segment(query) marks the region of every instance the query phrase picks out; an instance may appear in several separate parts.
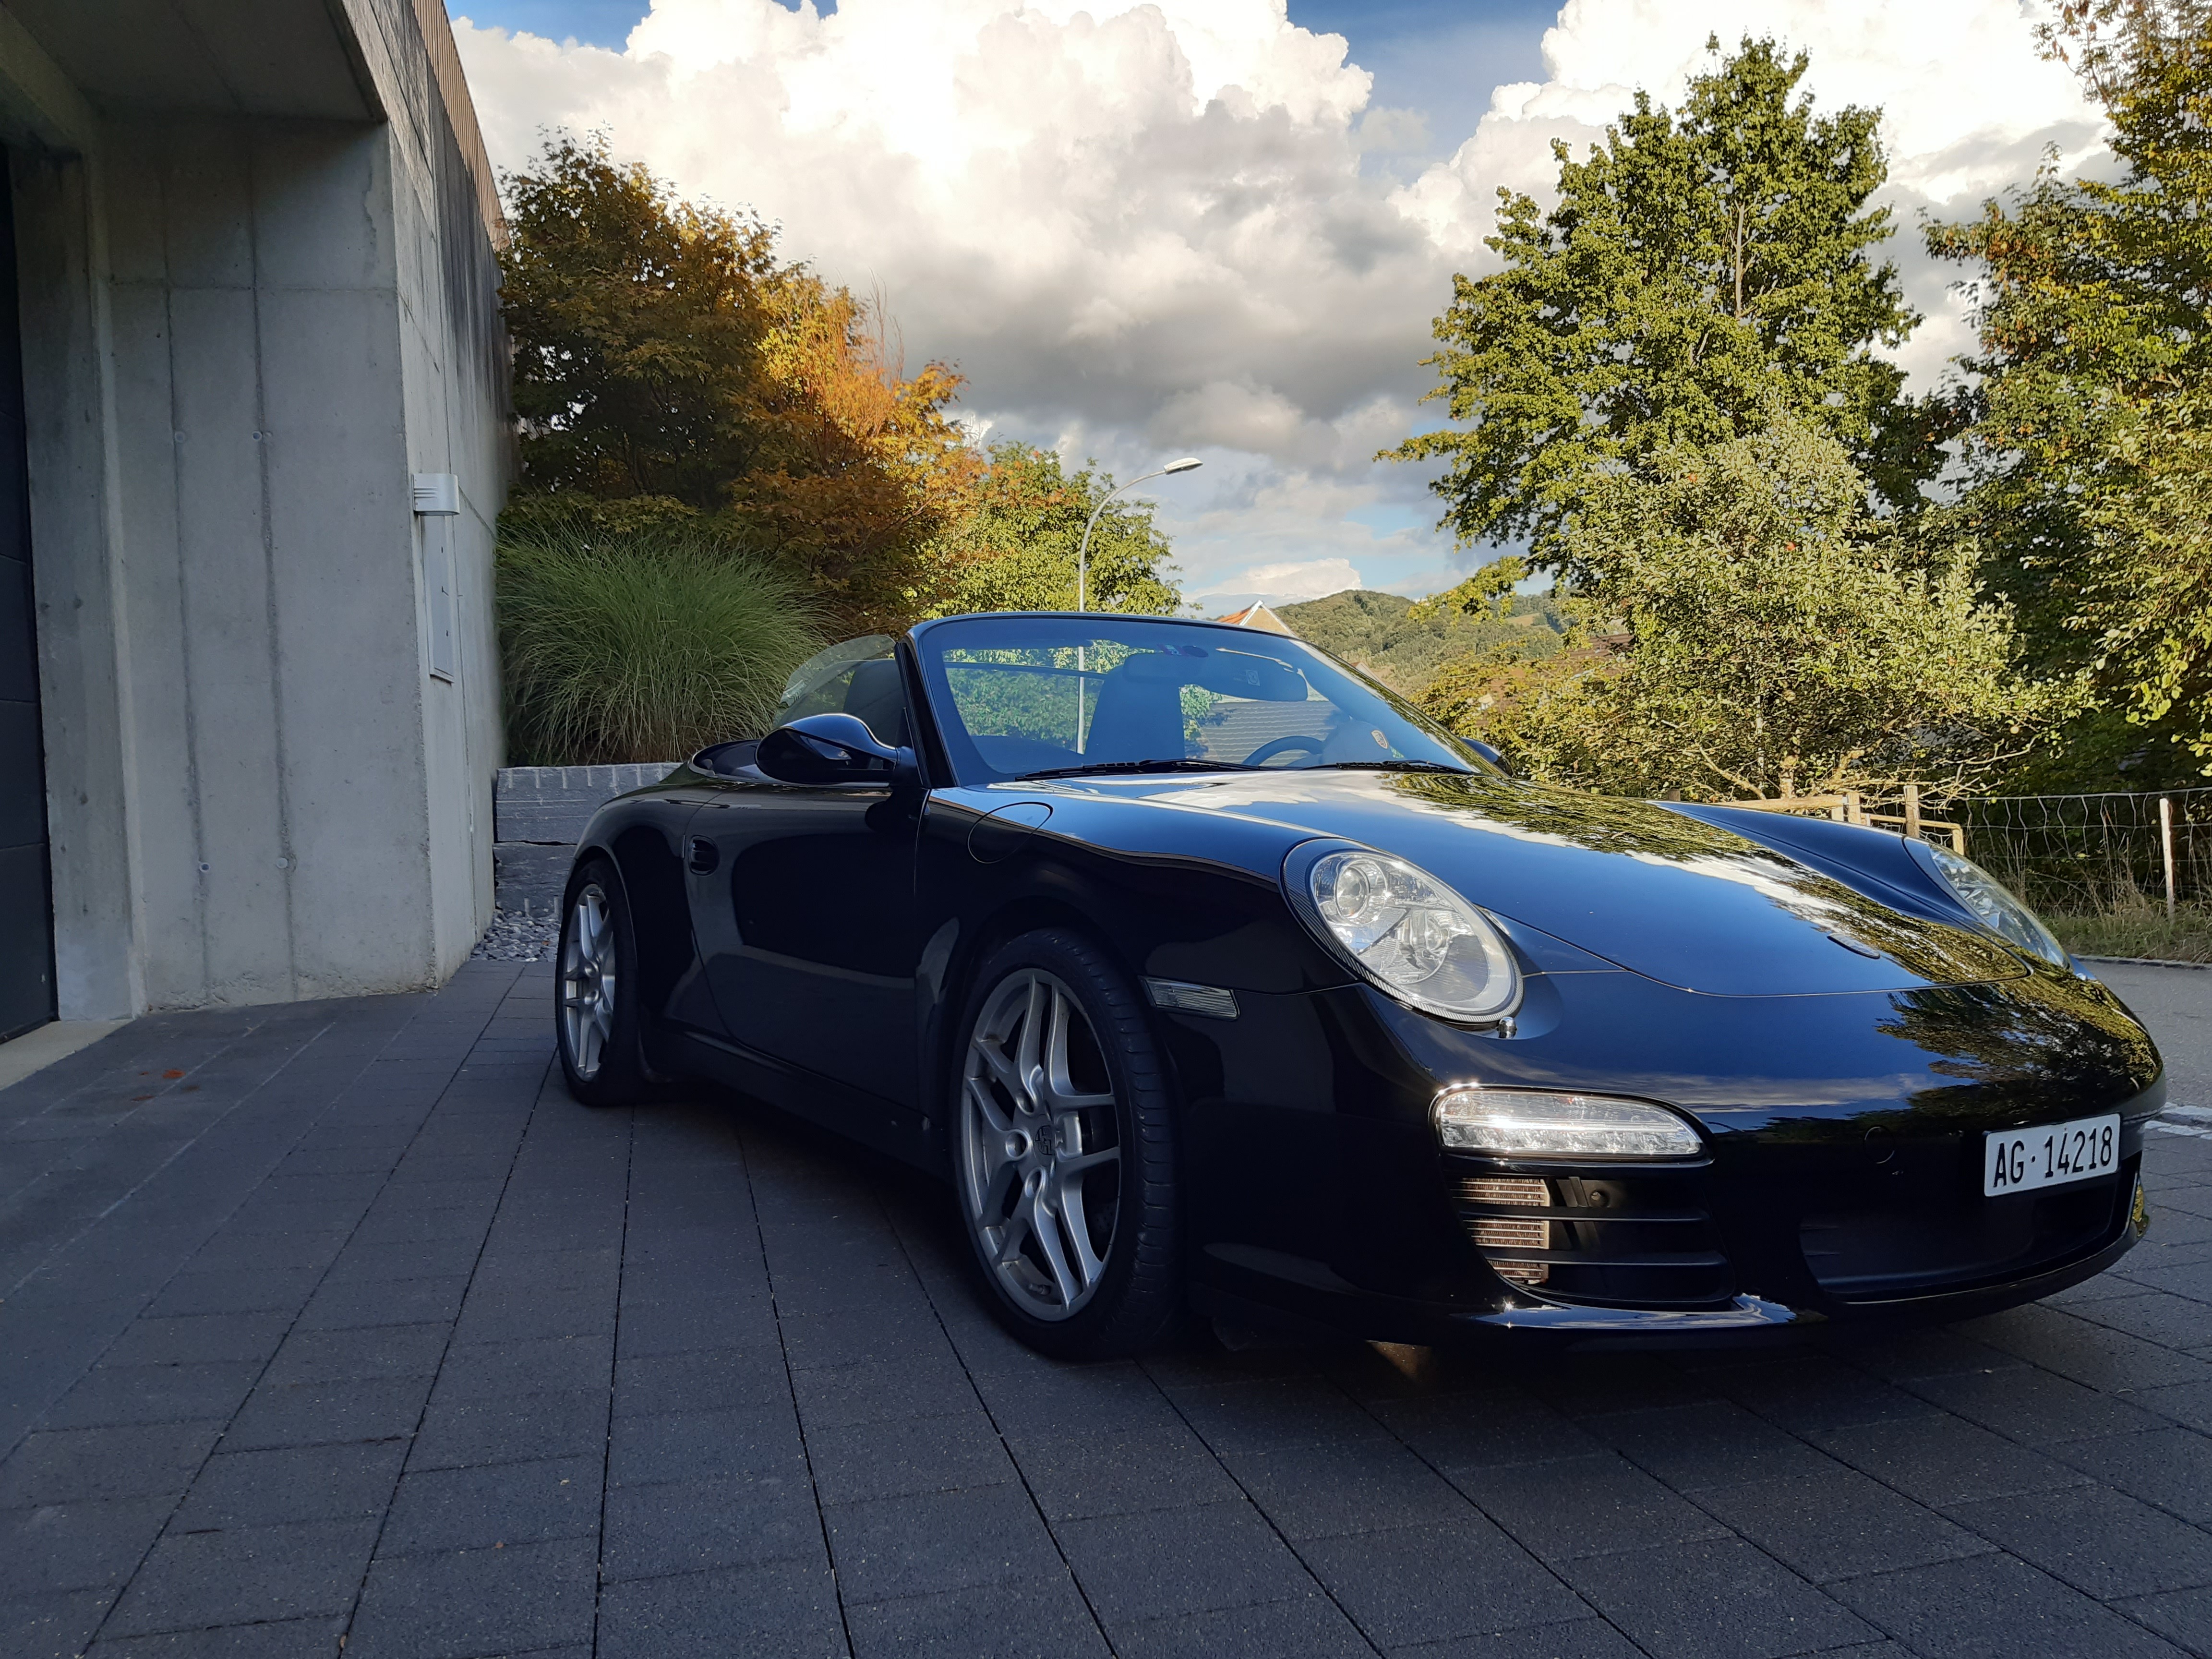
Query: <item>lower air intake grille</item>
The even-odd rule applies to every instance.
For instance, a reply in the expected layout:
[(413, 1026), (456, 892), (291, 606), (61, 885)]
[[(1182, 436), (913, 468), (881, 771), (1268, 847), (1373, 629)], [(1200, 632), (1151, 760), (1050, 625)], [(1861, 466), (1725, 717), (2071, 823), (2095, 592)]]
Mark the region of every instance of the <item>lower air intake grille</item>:
[[(1514, 1260), (1515, 1250), (1545, 1251), (1551, 1243), (1549, 1220), (1482, 1215), (1470, 1218), (1467, 1223), (1472, 1238), (1500, 1277), (1522, 1284), (1541, 1285), (1548, 1276), (1548, 1266), (1541, 1261)], [(1461, 1182), (1463, 1200), (1484, 1206), (1544, 1208), (1551, 1204), (1547, 1183), (1539, 1179), (1474, 1177)]]
[(1454, 1170), (1451, 1189), (1465, 1233), (1492, 1272), (1512, 1283), (1542, 1287), (1547, 1297), (1619, 1306), (1693, 1308), (1721, 1304), (1733, 1293), (1733, 1273), (1715, 1226), (1686, 1173), (1625, 1166), (1540, 1177), (1474, 1172), (1470, 1158)]

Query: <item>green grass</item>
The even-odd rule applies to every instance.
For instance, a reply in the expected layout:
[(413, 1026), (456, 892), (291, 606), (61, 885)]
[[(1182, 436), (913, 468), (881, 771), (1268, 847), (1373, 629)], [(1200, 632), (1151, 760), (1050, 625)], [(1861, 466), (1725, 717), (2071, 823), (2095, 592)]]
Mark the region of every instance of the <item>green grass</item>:
[(2043, 919), (2065, 945), (2076, 955), (2139, 957), (2173, 961), (2212, 962), (2212, 911), (2197, 906), (2180, 906), (2173, 921), (2168, 922), (2162, 903), (2124, 903), (2095, 913), (2042, 911)]
[(498, 547), (498, 620), (506, 686), (510, 761), (517, 764), (572, 764), (678, 759), (711, 742), (762, 732), (792, 669), (825, 644), (821, 617), (800, 585), (757, 555), (682, 525), (607, 533), (579, 525), (507, 526)]

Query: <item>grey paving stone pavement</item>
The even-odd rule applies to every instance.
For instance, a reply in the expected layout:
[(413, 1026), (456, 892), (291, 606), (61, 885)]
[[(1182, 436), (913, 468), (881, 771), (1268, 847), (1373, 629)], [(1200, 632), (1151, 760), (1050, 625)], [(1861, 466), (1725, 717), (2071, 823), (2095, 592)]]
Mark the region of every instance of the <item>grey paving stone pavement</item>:
[[(477, 961), (438, 994), (148, 1018), (0, 1092), (0, 1657), (326, 1655), (347, 1659), (728, 1656), (1277, 1656), (1565, 1659), (2212, 1655), (2212, 1119), (2179, 1114), (2150, 1139), (2153, 1235), (2114, 1272), (2039, 1305), (1948, 1329), (1831, 1338), (1780, 1351), (1460, 1358), (1352, 1344), (1224, 1350), (1205, 1335), (1138, 1363), (1059, 1366), (1011, 1343), (978, 1302), (941, 1191), (744, 1101), (708, 1094), (627, 1112), (571, 1103), (550, 1062), (545, 966)], [(2212, 1107), (2212, 972), (2110, 969), (2167, 1045), (2179, 1104)]]

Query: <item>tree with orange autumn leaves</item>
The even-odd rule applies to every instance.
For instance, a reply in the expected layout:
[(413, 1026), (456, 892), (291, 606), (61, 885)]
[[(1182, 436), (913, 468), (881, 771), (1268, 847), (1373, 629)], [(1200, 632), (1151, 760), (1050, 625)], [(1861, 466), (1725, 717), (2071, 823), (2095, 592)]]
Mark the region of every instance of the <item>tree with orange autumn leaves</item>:
[[(1082, 517), (1112, 483), (1086, 471), (1063, 477), (1056, 456), (1005, 442), (983, 452), (948, 411), (963, 377), (936, 361), (908, 376), (885, 308), (777, 256), (775, 231), (756, 218), (685, 201), (641, 165), (616, 163), (604, 143), (554, 138), (531, 169), (507, 179), (512, 242), (504, 257), (504, 307), (514, 353), (514, 404), (521, 422), (522, 477), (507, 513), (514, 527), (580, 523), (608, 534), (684, 521), (797, 577), (831, 625), (851, 632), (894, 627), (923, 616), (1022, 602), (1058, 553), (1060, 520)], [(1159, 577), (1167, 550), (1142, 508), (1123, 508), (1101, 526), (1100, 549), (1139, 565), (1121, 585), (1122, 608), (1173, 608), (1176, 595)]]

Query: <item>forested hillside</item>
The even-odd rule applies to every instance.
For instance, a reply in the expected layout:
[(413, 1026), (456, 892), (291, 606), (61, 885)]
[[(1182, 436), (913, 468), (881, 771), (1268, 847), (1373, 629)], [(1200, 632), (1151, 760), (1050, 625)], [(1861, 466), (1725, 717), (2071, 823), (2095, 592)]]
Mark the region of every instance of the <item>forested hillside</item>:
[(1516, 646), (1531, 656), (1549, 655), (1559, 648), (1561, 619), (1549, 596), (1518, 597), (1509, 617), (1477, 618), (1458, 611), (1424, 619), (1413, 617), (1413, 602), (1393, 593), (1354, 588), (1316, 600), (1279, 605), (1276, 613), (1303, 638), (1369, 672), (1405, 696), (1419, 698), (1446, 664), (1475, 651)]

